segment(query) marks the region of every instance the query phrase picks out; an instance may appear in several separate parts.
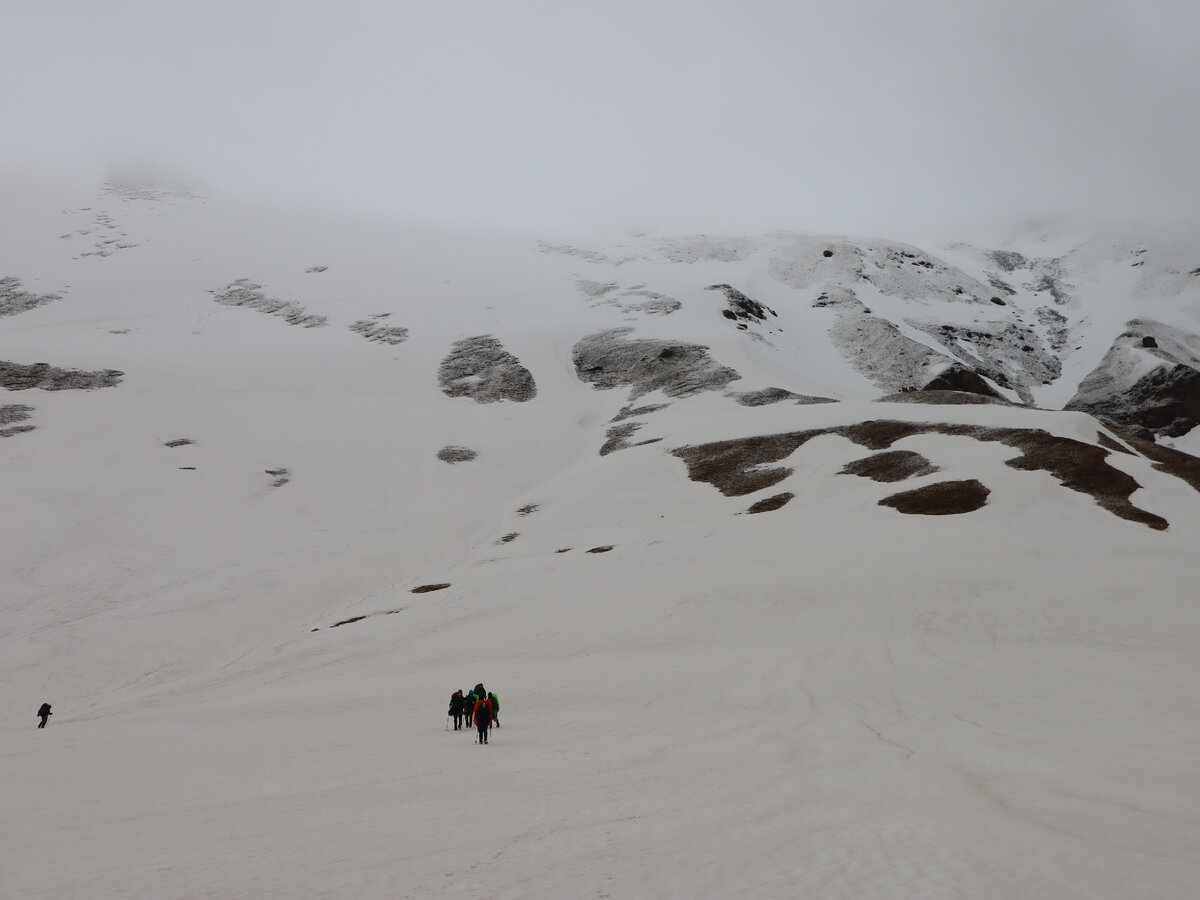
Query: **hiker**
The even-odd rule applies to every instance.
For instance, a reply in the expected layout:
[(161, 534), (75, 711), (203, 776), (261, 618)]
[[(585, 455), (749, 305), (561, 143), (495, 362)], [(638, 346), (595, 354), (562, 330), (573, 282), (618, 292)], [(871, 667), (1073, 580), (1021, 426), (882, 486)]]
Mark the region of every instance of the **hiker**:
[(487, 693), (482, 683), (478, 683), (473, 690), (473, 693), (481, 700), (487, 698)]
[(457, 690), (451, 695), (448, 715), (453, 717), (454, 721), (454, 730), (460, 730), (463, 724), (463, 720), (465, 700), (461, 690)]
[(473, 721), (473, 713), (478, 699), (472, 691), (466, 695), (464, 699), (464, 725), (469, 726)]
[(487, 696), (488, 701), (491, 707), (493, 721), (496, 727), (500, 727), (498, 716), (500, 705), (498, 696), (493, 693), (489, 692)]
[(487, 701), (481, 701), (476, 704), (474, 712), (474, 722), (478, 731), (478, 743), (483, 744), (488, 744), (488, 731), (490, 727), (492, 719), (492, 714), (491, 707)]
[(51, 705), (47, 703), (43, 703), (36, 714), (41, 720), (37, 728), (45, 728), (49, 717), (52, 714), (51, 709)]

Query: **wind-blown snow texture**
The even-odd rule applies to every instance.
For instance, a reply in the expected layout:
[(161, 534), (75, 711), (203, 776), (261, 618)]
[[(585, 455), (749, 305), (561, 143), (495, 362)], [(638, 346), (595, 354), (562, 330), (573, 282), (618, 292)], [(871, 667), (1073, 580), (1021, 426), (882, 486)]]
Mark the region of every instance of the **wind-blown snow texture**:
[[(0, 352), (9, 400), (0, 406), (3, 743), (1, 895), (22, 898), (524, 897), (1181, 898), (1200, 881), (1200, 609), (1194, 601), (1200, 470), (1194, 438), (1200, 256), (1194, 234), (1115, 236), (981, 248), (792, 234), (527, 240), (281, 217), (219, 201), (123, 190), (87, 197), (12, 198), (0, 227)], [(450, 693), (481, 681), (503, 698), (502, 724), (485, 748), (445, 727)], [(33, 715), (43, 701), (55, 708), (44, 731)]]

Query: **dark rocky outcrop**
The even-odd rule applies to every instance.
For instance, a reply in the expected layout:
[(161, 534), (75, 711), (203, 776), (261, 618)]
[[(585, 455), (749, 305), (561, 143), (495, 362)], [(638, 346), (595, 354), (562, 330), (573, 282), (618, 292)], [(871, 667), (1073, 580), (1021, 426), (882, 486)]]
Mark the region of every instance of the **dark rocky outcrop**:
[(1146, 439), (1157, 435), (1176, 437), (1187, 433), (1200, 423), (1200, 341), (1190, 334), (1147, 319), (1128, 322), (1127, 330), (1116, 339), (1099, 365), (1083, 379), (1075, 395), (1066, 405), (1065, 409), (1086, 412), (1115, 428), (1133, 432)]
[(987, 397), (1000, 398), (1001, 396), (984, 378), (974, 371), (958, 363), (954, 363), (945, 369), (920, 389), (924, 391), (950, 391), (981, 395)]
[(776, 387), (769, 387), (758, 391), (744, 392), (730, 392), (728, 395), (744, 406), (753, 407), (768, 405), (784, 401), (790, 401), (798, 405), (829, 403), (838, 402), (829, 398), (798, 394), (788, 390)]

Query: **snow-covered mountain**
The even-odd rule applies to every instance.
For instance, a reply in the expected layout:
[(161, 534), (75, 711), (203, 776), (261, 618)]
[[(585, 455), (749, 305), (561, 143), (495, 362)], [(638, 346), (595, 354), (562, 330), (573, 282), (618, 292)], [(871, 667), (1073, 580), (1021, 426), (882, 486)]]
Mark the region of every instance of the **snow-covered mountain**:
[[(1193, 539), (1199, 520), (1200, 247), (1193, 232), (1017, 238), (1000, 248), (798, 234), (511, 236), (266, 212), (218, 199), (111, 183), (97, 196), (11, 196), (0, 242), (0, 476), (4, 496), (2, 703), (7, 716), (4, 896), (265, 897), (337, 896), (1186, 897), (1200, 875), (1200, 719)], [(442, 703), (480, 679), (503, 697), (503, 726), (486, 749), (444, 728)], [(56, 714), (43, 732), (32, 715), (47, 700)]]

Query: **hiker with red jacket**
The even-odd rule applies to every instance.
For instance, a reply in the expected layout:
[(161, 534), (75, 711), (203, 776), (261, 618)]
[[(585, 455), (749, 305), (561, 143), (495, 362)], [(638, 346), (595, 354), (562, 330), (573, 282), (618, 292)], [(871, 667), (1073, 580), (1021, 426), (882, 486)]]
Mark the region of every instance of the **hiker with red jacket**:
[(478, 743), (483, 744), (488, 744), (488, 733), (492, 720), (492, 708), (486, 700), (482, 700), (475, 704), (474, 715), (474, 723), (478, 731)]
[(463, 724), (465, 701), (461, 690), (457, 690), (451, 695), (448, 715), (453, 717), (454, 721), (454, 730), (460, 730)]

